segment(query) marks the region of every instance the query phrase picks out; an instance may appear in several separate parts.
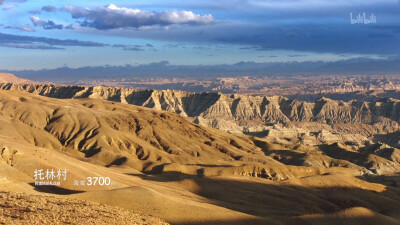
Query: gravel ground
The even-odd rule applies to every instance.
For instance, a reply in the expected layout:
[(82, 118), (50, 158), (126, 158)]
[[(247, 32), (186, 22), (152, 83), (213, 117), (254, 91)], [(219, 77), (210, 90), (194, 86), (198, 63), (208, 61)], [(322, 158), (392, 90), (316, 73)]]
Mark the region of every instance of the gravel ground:
[(34, 195), (30, 195), (18, 193), (4, 192), (0, 192), (0, 224), (135, 224), (139, 225), (150, 224), (159, 225), (169, 224), (159, 219), (154, 217), (142, 215), (133, 211), (129, 210), (86, 201), (57, 197)]

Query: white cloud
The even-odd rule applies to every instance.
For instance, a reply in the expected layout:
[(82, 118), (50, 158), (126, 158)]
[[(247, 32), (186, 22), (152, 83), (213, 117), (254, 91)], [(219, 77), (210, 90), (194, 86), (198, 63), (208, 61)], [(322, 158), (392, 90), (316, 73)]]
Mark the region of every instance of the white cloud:
[(174, 10), (170, 11), (154, 12), (145, 11), (138, 9), (134, 9), (116, 6), (116, 5), (111, 4), (104, 7), (96, 7), (92, 9), (72, 6), (65, 6), (64, 10), (68, 12), (76, 19), (83, 19), (82, 26), (93, 27), (100, 30), (131, 27), (136, 28), (146, 27), (155, 25), (162, 26), (166, 26), (174, 24), (186, 24), (199, 25), (210, 24), (214, 22), (214, 17), (210, 14), (202, 15), (196, 14), (190, 11), (180, 11)]
[(35, 30), (32, 28), (28, 26), (21, 26), (17, 28), (20, 29), (22, 31), (30, 32), (34, 32)]
[(32, 28), (28, 26), (7, 26), (4, 28), (9, 29), (14, 29), (27, 32), (34, 32), (36, 31)]

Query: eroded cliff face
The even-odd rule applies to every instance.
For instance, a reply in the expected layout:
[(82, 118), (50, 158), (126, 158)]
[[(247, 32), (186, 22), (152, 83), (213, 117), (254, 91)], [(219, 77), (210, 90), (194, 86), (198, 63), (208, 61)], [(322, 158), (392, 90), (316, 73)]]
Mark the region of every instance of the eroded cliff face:
[(314, 102), (309, 102), (294, 100), (279, 96), (266, 97), (235, 95), (226, 95), (219, 93), (196, 93), (168, 90), (161, 91), (153, 90), (139, 90), (123, 88), (72, 86), (17, 84), (0, 84), (0, 90), (19, 90), (49, 97), (66, 99), (73, 98), (89, 98), (100, 99), (146, 107), (176, 113), (189, 119), (199, 124), (235, 133), (244, 133), (278, 139), (314, 144), (340, 142), (355, 142), (362, 145), (368, 141), (374, 141), (373, 136), (395, 132), (399, 129), (400, 117), (400, 100), (392, 99), (383, 99), (373, 102), (362, 102), (353, 100), (348, 102), (336, 101), (326, 98), (322, 98)]

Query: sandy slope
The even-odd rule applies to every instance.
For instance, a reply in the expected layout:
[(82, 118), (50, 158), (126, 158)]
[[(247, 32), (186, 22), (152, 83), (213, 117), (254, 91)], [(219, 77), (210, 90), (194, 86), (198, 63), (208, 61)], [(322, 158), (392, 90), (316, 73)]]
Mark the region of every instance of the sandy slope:
[(31, 84), (36, 83), (32, 81), (27, 79), (20, 78), (12, 74), (8, 73), (0, 73), (0, 83), (10, 83), (27, 84)]
[[(173, 224), (372, 224), (400, 224), (400, 191), (398, 179), (397, 149), (368, 149), (360, 150), (341, 145), (322, 146), (284, 145), (271, 144), (261, 139), (229, 134), (190, 123), (183, 118), (173, 114), (134, 106), (89, 99), (75, 100), (52, 99), (20, 92), (0, 91), (0, 190), (10, 192), (1, 195), (0, 204), (5, 205), (11, 199), (20, 199), (22, 205), (36, 206), (48, 201), (54, 205), (49, 214), (65, 210), (59, 205), (64, 201), (71, 207), (78, 200), (101, 203), (122, 208), (120, 216), (127, 216), (126, 210), (157, 217)], [(64, 169), (68, 171), (67, 179), (57, 187), (39, 187), (34, 185), (34, 169)], [(84, 180), (89, 176), (109, 177), (115, 184), (108, 186), (75, 186), (74, 180)], [(55, 200), (54, 196), (76, 200)], [(379, 171), (384, 175), (373, 175), (372, 170)], [(65, 220), (74, 220), (73, 215), (67, 215)], [(41, 220), (54, 218), (44, 214)], [(105, 207), (88, 203), (88, 207)], [(12, 192), (23, 192), (27, 195), (17, 195)], [(110, 208), (106, 210), (116, 213), (115, 208)], [(125, 219), (139, 219), (134, 216)]]

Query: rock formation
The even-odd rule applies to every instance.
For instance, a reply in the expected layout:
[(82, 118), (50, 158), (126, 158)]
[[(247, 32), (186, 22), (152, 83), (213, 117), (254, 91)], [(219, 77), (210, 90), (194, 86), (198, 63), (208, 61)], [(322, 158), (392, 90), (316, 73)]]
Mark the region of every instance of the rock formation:
[[(268, 134), (272, 138), (283, 132), (292, 139), (298, 139), (298, 143), (306, 143), (311, 140), (315, 143), (331, 143), (343, 141), (356, 142), (360, 145), (364, 145), (368, 141), (373, 141), (373, 136), (395, 132), (399, 129), (400, 117), (400, 101), (395, 99), (382, 99), (374, 102), (348, 101), (350, 102), (337, 101), (325, 98), (321, 98), (314, 102), (299, 101), (277, 96), (267, 97), (235, 95), (226, 95), (219, 93), (195, 93), (167, 90), (163, 91), (151, 90), (139, 90), (123, 88), (115, 88), (98, 86), (94, 87), (22, 84), (2, 83), (0, 89), (6, 90), (19, 90), (53, 98), (70, 99), (90, 98), (95, 99), (100, 99), (146, 107), (175, 113), (199, 124), (235, 133), (244, 133), (259, 136)], [(303, 132), (301, 130), (313, 131), (315, 133)]]

